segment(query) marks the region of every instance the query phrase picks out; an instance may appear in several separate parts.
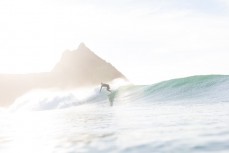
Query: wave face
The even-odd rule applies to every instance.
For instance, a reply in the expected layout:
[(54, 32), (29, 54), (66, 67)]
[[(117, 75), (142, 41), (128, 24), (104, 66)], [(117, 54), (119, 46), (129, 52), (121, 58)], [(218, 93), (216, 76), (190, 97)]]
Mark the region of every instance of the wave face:
[(185, 78), (176, 79), (165, 81), (151, 85), (133, 85), (123, 86), (112, 92), (111, 94), (105, 91), (103, 91), (100, 93), (98, 88), (79, 91), (52, 92), (33, 92), (26, 95), (16, 100), (14, 104), (9, 109), (13, 111), (22, 110), (33, 110), (37, 111), (54, 109), (58, 109), (81, 105), (90, 104), (100, 104), (105, 105), (109, 101), (116, 105), (127, 104), (133, 104), (152, 103), (185, 102), (193, 103), (198, 102), (225, 102), (229, 101), (229, 76), (223, 75), (204, 75), (202, 76), (193, 76)]
[(229, 93), (228, 95), (229, 87), (229, 76), (219, 75), (205, 75), (201, 76), (193, 76), (185, 78), (176, 79), (165, 81), (155, 84), (151, 85), (139, 86), (134, 86), (122, 87), (113, 94), (118, 94), (118, 97), (126, 98), (128, 99), (135, 100), (152, 101), (158, 102), (165, 101), (185, 101), (183, 100), (192, 101), (199, 101), (208, 100), (208, 102), (220, 102), (229, 101)]

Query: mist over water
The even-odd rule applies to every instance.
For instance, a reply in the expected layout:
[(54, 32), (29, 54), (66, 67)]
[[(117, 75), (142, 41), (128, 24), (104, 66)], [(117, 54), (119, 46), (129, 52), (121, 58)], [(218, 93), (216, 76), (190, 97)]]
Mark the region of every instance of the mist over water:
[[(130, 85), (121, 87), (110, 94), (105, 91), (99, 93), (99, 89), (84, 91), (84, 96), (79, 92), (72, 91), (60, 93), (30, 95), (17, 101), (9, 108), (9, 112), (5, 111), (0, 113), (0, 151), (6, 153), (22, 152), (47, 153), (53, 152), (58, 153), (75, 153), (82, 152), (105, 153), (109, 152), (114, 153), (119, 152), (124, 153), (147, 152), (165, 153), (170, 152), (182, 153), (186, 152), (190, 153), (203, 152), (227, 153), (229, 150), (228, 140), (229, 142), (229, 97), (227, 93), (229, 86), (229, 76), (213, 75), (208, 76), (197, 76), (180, 79), (171, 80), (152, 85), (136, 86)], [(111, 108), (109, 99), (114, 101)]]

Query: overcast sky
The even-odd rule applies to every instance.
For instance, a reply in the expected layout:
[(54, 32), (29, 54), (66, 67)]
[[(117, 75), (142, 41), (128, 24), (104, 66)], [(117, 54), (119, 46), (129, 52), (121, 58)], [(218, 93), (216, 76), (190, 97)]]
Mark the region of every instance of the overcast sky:
[(63, 51), (76, 49), (81, 42), (84, 42), (90, 49), (103, 58), (111, 63), (128, 77), (133, 82), (137, 84), (149, 84), (168, 79), (193, 75), (208, 74), (229, 74), (229, 0), (105, 0), (36, 0), (0, 0), (0, 73), (24, 73), (50, 71), (55, 64), (59, 59)]

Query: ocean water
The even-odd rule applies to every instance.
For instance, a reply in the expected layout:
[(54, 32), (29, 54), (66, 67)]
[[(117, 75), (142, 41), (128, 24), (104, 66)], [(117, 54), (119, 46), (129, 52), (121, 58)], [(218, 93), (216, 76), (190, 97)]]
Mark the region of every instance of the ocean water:
[(98, 89), (89, 90), (48, 93), (39, 91), (29, 94), (20, 98), (6, 110), (0, 109), (0, 152), (3, 153), (90, 153), (210, 153), (229, 153), (229, 76), (217, 75), (209, 75), (207, 76), (196, 76), (185, 78), (166, 81), (152, 85), (136, 86), (132, 85), (120, 87), (111, 94), (105, 92), (99, 93)]

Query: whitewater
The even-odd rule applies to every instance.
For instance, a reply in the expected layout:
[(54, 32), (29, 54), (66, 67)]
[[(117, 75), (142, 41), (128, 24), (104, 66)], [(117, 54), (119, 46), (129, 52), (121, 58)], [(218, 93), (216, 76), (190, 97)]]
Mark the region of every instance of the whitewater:
[(229, 153), (229, 76), (225, 75), (201, 75), (169, 80), (150, 85), (128, 85), (122, 86), (116, 89), (111, 93), (104, 91), (100, 93), (98, 87), (91, 89), (83, 89), (79, 91), (59, 91), (51, 92), (38, 90), (27, 94), (19, 98), (7, 109), (0, 109), (0, 152), (3, 153), (102, 153), (209, 153)]

